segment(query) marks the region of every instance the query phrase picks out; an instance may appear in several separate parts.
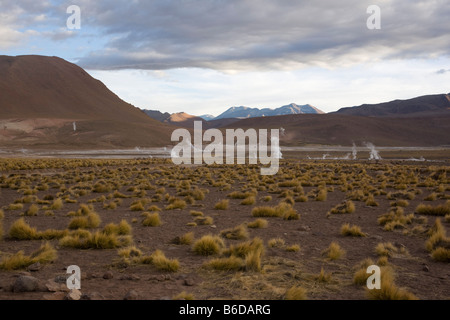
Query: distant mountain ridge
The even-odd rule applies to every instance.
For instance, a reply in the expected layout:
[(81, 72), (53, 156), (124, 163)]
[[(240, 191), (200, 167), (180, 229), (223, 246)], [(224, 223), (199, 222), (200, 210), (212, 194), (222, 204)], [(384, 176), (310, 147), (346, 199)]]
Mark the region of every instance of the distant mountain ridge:
[(388, 116), (416, 116), (422, 114), (431, 114), (450, 113), (450, 94), (446, 94), (426, 95), (404, 100), (396, 100), (375, 104), (364, 104), (359, 106), (342, 108), (334, 113), (361, 116), (373, 116), (377, 117)]
[(242, 106), (236, 107), (232, 107), (227, 110), (218, 116), (214, 118), (214, 120), (226, 118), (246, 118), (259, 117), (272, 116), (294, 114), (323, 114), (324, 112), (315, 107), (308, 104), (304, 105), (299, 105), (292, 103), (275, 109), (267, 108), (253, 108)]

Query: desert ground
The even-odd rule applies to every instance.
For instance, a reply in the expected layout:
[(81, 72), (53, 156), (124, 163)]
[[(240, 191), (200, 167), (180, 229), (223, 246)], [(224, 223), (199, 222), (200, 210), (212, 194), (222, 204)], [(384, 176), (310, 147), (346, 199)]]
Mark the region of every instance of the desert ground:
[[(408, 160), (411, 155), (397, 149), (390, 159), (370, 160), (320, 159), (322, 151), (305, 158), (306, 153), (286, 153), (275, 176), (261, 176), (259, 165), (174, 165), (170, 159), (156, 158), (115, 159), (6, 157), (0, 159), (0, 300), (71, 299), (66, 284), (67, 266), (78, 265), (81, 271), (81, 299), (196, 299), (259, 299), (263, 300), (302, 299), (320, 300), (405, 299), (442, 300), (450, 298), (450, 241), (446, 233), (450, 226), (450, 184), (448, 154), (433, 150), (423, 156), (434, 161)], [(381, 267), (381, 289), (368, 290), (366, 286), (368, 265)], [(396, 160), (399, 151), (405, 160)]]

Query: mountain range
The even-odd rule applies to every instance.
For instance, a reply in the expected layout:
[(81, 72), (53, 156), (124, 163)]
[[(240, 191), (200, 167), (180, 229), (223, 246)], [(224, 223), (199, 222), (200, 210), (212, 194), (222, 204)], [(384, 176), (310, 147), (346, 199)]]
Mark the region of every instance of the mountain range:
[(229, 128), (285, 128), (280, 144), (295, 146), (309, 144), (350, 145), (354, 142), (370, 141), (379, 146), (429, 146), (450, 145), (450, 94), (439, 94), (340, 109), (335, 112), (325, 114), (313, 106), (291, 104), (276, 109), (236, 107), (229, 109), (214, 119), (209, 121), (183, 112), (171, 114), (154, 110), (142, 110), (122, 100), (101, 82), (76, 65), (57, 57), (30, 55), (26, 56), (0, 56), (0, 149), (15, 148), (78, 149), (153, 147), (173, 145), (170, 139), (172, 131), (179, 127), (193, 128), (193, 121), (203, 121), (203, 129), (216, 128), (222, 130)]

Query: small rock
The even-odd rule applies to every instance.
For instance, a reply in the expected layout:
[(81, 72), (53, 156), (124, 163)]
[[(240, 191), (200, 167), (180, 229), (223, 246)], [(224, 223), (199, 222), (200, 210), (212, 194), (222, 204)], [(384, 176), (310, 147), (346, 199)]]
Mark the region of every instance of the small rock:
[(426, 272), (429, 272), (429, 267), (426, 265), (424, 265), (422, 270)]
[(214, 225), (210, 225), (210, 228), (217, 228), (216, 225), (212, 224)]
[(112, 271), (108, 271), (104, 273), (103, 278), (104, 279), (111, 279), (113, 278), (113, 274)]
[(59, 275), (55, 277), (54, 280), (57, 283), (61, 283), (66, 284), (67, 278), (67, 276), (65, 275)]
[(15, 282), (13, 286), (13, 292), (31, 292), (36, 291), (39, 287), (39, 281), (37, 278), (30, 276), (19, 276)]
[(187, 286), (192, 286), (196, 283), (195, 282), (192, 278), (188, 278), (184, 280), (184, 285)]
[(48, 291), (53, 292), (64, 291), (60, 289), (62, 288), (60, 287), (64, 286), (63, 284), (55, 282), (54, 280), (48, 280), (45, 285)]
[(65, 300), (80, 300), (82, 295), (81, 291), (77, 289), (73, 289), (68, 293), (67, 294), (66, 293)]
[(124, 300), (137, 300), (139, 297), (138, 293), (134, 290), (131, 290), (127, 292), (123, 299)]
[(64, 299), (66, 295), (64, 292), (55, 292), (51, 294), (45, 294), (43, 297), (44, 300), (64, 300)]
[(39, 271), (41, 269), (41, 265), (40, 262), (35, 262), (37, 263), (34, 263), (29, 266), (28, 266), (27, 270), (32, 272)]
[(93, 293), (82, 294), (81, 299), (82, 300), (105, 300), (104, 296), (97, 292), (91, 292)]

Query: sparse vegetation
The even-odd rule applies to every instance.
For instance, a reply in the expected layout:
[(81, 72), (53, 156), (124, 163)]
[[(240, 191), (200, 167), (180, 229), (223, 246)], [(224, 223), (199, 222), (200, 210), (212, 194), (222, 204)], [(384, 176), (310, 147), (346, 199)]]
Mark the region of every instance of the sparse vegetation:
[(362, 232), (359, 226), (355, 225), (349, 226), (351, 225), (347, 223), (341, 226), (341, 234), (344, 236), (364, 237), (366, 237), (366, 234)]
[(345, 250), (341, 248), (339, 244), (335, 242), (332, 242), (329, 247), (322, 252), (322, 255), (324, 255), (330, 260), (336, 260), (340, 258), (345, 254)]
[(194, 242), (193, 246), (193, 250), (196, 254), (205, 256), (217, 254), (221, 252), (221, 251), (225, 246), (224, 242), (223, 241), (220, 237), (211, 235), (206, 235)]

